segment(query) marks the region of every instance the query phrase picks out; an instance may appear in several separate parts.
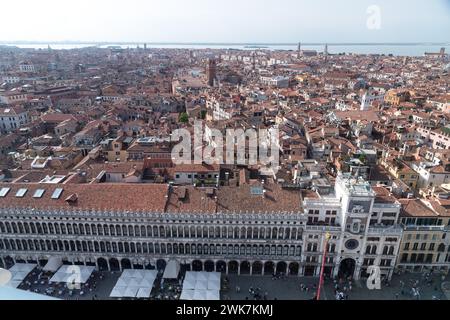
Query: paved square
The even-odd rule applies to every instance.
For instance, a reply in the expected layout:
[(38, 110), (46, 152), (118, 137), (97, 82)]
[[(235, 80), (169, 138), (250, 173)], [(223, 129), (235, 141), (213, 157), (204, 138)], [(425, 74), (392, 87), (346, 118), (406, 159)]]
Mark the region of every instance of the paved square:
[[(253, 295), (248, 292), (251, 287), (254, 289), (259, 288), (262, 296), (267, 292), (267, 299), (270, 300), (276, 299), (281, 300), (309, 300), (314, 297), (319, 279), (315, 277), (289, 277), (282, 279), (272, 280), (272, 276), (245, 276), (229, 275), (229, 290), (222, 293), (222, 299), (241, 300), (254, 300)], [(349, 300), (409, 300), (418, 299), (417, 296), (413, 296), (412, 289), (415, 281), (419, 281), (417, 287), (420, 293), (419, 300), (432, 300), (433, 298), (448, 301), (449, 297), (445, 295), (441, 288), (442, 281), (441, 276), (437, 275), (430, 277), (432, 283), (427, 283), (426, 279), (420, 274), (405, 274), (401, 275), (395, 275), (388, 286), (384, 284), (381, 285), (381, 290), (369, 290), (364, 280), (354, 281), (350, 292), (348, 283), (339, 285), (342, 292), (346, 286), (346, 291)], [(330, 280), (326, 280), (321, 295), (321, 300), (335, 300), (335, 292), (334, 283)], [(302, 283), (307, 289), (303, 290), (299, 289)], [(236, 292), (236, 286), (240, 287), (240, 292)], [(448, 275), (444, 281), (450, 281)], [(400, 281), (404, 283), (403, 289)]]

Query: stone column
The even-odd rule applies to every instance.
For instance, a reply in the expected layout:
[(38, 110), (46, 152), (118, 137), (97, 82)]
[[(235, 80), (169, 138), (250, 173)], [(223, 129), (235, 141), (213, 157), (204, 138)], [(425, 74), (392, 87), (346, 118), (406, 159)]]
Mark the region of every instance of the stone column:
[(356, 266), (353, 277), (355, 280), (359, 280), (360, 279), (361, 265), (360, 261), (357, 261), (356, 264)]
[(250, 275), (253, 275), (253, 263), (250, 263)]
[(242, 264), (238, 263), (238, 275), (240, 275), (241, 271), (241, 265)]
[(320, 274), (320, 269), (321, 269), (320, 265), (318, 266), (316, 266), (315, 269), (314, 275), (317, 276), (321, 275)]

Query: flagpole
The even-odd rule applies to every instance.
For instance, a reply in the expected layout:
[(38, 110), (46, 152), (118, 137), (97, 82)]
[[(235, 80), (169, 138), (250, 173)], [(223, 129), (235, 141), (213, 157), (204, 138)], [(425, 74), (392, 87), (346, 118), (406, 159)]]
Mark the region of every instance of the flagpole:
[(321, 289), (322, 289), (324, 278), (324, 272), (326, 257), (328, 246), (329, 238), (330, 240), (331, 236), (328, 232), (325, 235), (325, 243), (323, 253), (321, 269), (320, 275), (318, 288), (317, 291), (316, 300), (320, 300)]

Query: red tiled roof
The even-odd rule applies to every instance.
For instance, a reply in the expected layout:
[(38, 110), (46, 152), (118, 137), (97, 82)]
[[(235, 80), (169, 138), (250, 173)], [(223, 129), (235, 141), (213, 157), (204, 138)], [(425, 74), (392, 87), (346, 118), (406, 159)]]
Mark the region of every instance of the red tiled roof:
[[(90, 209), (135, 210), (158, 211), (163, 212), (165, 208), (168, 186), (163, 184), (66, 184), (0, 184), (0, 188), (7, 187), (11, 189), (5, 197), (0, 197), (0, 208), (28, 208), (45, 209), (49, 208), (74, 209)], [(65, 189), (58, 200), (50, 199), (56, 188)], [(26, 188), (28, 190), (24, 197), (20, 198), (15, 196), (17, 191), (22, 188)], [(40, 198), (32, 198), (37, 189), (44, 189), (46, 193)], [(64, 200), (73, 194), (77, 194), (77, 201), (70, 204)]]

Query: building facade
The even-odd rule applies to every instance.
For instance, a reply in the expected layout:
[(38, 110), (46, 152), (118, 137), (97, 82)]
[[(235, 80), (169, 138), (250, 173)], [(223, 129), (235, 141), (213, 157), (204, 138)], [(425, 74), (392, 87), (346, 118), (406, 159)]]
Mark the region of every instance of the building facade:
[(22, 107), (14, 106), (16, 107), (0, 108), (0, 132), (6, 133), (17, 130), (29, 122), (28, 114)]
[[(201, 194), (196, 210), (171, 212), (170, 205), (196, 196), (191, 187), (181, 195), (165, 185), (130, 186), (101, 184), (85, 186), (81, 185), (48, 186), (44, 185), (3, 185), (0, 191), (0, 254), (3, 265), (9, 265), (15, 261), (30, 261), (44, 263), (54, 255), (69, 263), (96, 265), (100, 269), (118, 270), (124, 268), (162, 267), (169, 259), (174, 259), (191, 270), (214, 270), (226, 273), (269, 275), (276, 273), (284, 273), (294, 276), (318, 276), (326, 241), (326, 235), (330, 234), (324, 271), (329, 276), (352, 277), (356, 279), (367, 276), (366, 272), (369, 265), (379, 265), (383, 276), (390, 277), (393, 272), (403, 230), (394, 225), (370, 225), (370, 218), (375, 212), (380, 215), (388, 211), (398, 216), (400, 206), (394, 202), (379, 202), (370, 186), (364, 181), (351, 181), (349, 177), (343, 176), (337, 179), (334, 196), (312, 197), (308, 195), (301, 201), (297, 211), (256, 213), (229, 212), (217, 212), (218, 208), (226, 207), (219, 192), (218, 200), (208, 192)], [(106, 207), (111, 201), (111, 192), (120, 192), (122, 198), (131, 198), (132, 202), (140, 201), (138, 210), (89, 208), (96, 203), (98, 207)], [(205, 201), (218, 204), (215, 214), (208, 214)], [(256, 192), (252, 188), (253, 197), (272, 197)]]

